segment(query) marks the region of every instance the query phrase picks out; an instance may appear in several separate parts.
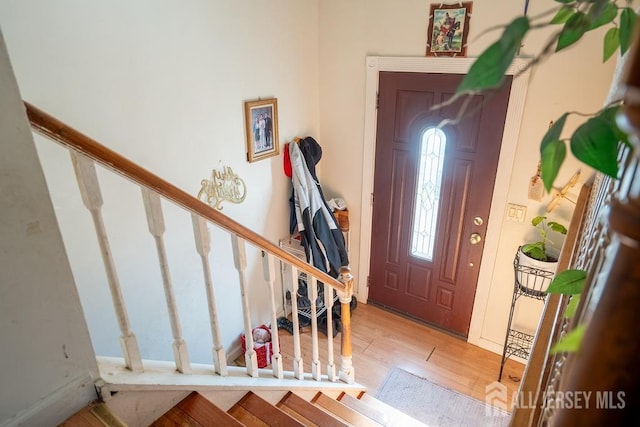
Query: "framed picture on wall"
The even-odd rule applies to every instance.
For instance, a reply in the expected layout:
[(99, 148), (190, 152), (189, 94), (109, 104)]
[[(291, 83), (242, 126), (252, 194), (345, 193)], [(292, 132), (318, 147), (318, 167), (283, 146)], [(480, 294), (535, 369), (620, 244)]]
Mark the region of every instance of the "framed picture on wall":
[(253, 162), (277, 155), (279, 154), (278, 123), (277, 102), (276, 97), (262, 100), (252, 101), (245, 102), (245, 121), (247, 148), (247, 161)]
[(449, 56), (453, 57), (457, 56), (462, 57), (466, 57), (467, 41), (469, 29), (469, 21), (471, 16), (472, 6), (472, 2), (460, 2), (452, 4), (432, 4), (430, 7), (428, 32), (427, 39), (426, 56)]

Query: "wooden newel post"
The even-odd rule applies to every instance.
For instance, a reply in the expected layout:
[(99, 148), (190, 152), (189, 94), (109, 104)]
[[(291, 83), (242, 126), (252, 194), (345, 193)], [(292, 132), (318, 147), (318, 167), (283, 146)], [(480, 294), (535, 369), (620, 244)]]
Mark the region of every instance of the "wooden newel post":
[(345, 285), (345, 291), (338, 291), (338, 294), (341, 306), (341, 320), (342, 324), (341, 337), (341, 364), (339, 374), (339, 379), (344, 382), (353, 384), (355, 380), (354, 369), (352, 362), (351, 322), (350, 315), (350, 307), (353, 294), (353, 278), (349, 266), (344, 266), (340, 268), (340, 273), (338, 280)]

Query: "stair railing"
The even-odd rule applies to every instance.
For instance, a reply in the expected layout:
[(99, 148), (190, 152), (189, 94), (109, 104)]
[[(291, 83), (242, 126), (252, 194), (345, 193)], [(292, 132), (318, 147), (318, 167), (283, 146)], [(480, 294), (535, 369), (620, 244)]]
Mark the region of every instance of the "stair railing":
[[(336, 279), (308, 264), (261, 236), (180, 189), (30, 104), (25, 102), (26, 111), (32, 127), (38, 133), (59, 143), (70, 150), (77, 180), (84, 205), (91, 213), (121, 334), (120, 339), (126, 368), (134, 372), (142, 372), (144, 368), (136, 337), (130, 326), (125, 302), (118, 278), (102, 216), (103, 201), (95, 167), (95, 162), (141, 186), (149, 230), (155, 241), (173, 339), (172, 347), (177, 371), (187, 375), (192, 372), (186, 343), (183, 339), (163, 238), (165, 228), (160, 196), (191, 212), (196, 250), (201, 259), (205, 284), (213, 345), (212, 351), (215, 374), (228, 376), (226, 353), (221, 341), (220, 323), (217, 315), (214, 289), (208, 255), (210, 251), (210, 239), (206, 224), (208, 221), (227, 231), (231, 237), (235, 267), (238, 272), (241, 291), (246, 348), (245, 357), (247, 375), (258, 378), (257, 358), (252, 337), (252, 323), (248, 297), (246, 271), (247, 265), (245, 244), (248, 242), (262, 251), (264, 277), (271, 296), (272, 373), (275, 378), (284, 378), (284, 372), (279, 340), (274, 289), (276, 259), (290, 266), (292, 287), (292, 312), (297, 313), (296, 297), (299, 273), (306, 273), (311, 285), (307, 287), (312, 313), (316, 313), (317, 281), (324, 283), (325, 304), (330, 308), (334, 289), (339, 296), (341, 323), (341, 365), (337, 374), (333, 358), (332, 310), (327, 308), (327, 380), (354, 383), (354, 371), (352, 360), (350, 305), (353, 294), (353, 277), (348, 266), (341, 267), (339, 278)], [(305, 379), (300, 340), (298, 316), (293, 314), (293, 376), (298, 379)], [(312, 316), (312, 346), (311, 377), (319, 381), (323, 378), (319, 353), (318, 326), (316, 317)]]

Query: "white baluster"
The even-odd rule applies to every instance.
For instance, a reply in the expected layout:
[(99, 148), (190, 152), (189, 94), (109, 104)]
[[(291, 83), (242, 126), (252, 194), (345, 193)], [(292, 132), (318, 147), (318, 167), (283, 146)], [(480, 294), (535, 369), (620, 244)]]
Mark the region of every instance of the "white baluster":
[(126, 308), (104, 224), (101, 210), (103, 201), (98, 181), (94, 162), (85, 156), (71, 152), (71, 156), (77, 180), (84, 205), (91, 213), (98, 240), (117, 319), (121, 333), (120, 340), (126, 367), (132, 371), (137, 372), (143, 371), (142, 361), (136, 338), (131, 329)]
[(327, 343), (328, 349), (327, 372), (329, 381), (337, 381), (336, 368), (334, 360), (333, 331), (333, 319), (332, 306), (334, 298), (333, 297), (333, 288), (325, 283), (324, 285), (324, 299), (325, 307), (327, 307)]
[(246, 269), (246, 255), (245, 242), (236, 235), (232, 233), (231, 237), (235, 266), (238, 271), (239, 276), (242, 300), (246, 344), (245, 361), (248, 375), (254, 378), (258, 376), (257, 356), (254, 348), (254, 343), (252, 335), (252, 328), (249, 303), (247, 290)]
[(291, 267), (292, 287), (292, 296), (291, 300), (292, 308), (293, 336), (294, 355), (293, 366), (294, 376), (298, 379), (304, 379), (304, 369), (303, 360), (301, 355), (300, 334), (299, 318), (297, 302), (298, 288), (298, 269), (292, 265)]
[(173, 338), (173, 342), (172, 346), (177, 370), (182, 373), (187, 374), (191, 373), (191, 367), (186, 343), (182, 337), (181, 329), (175, 296), (172, 284), (163, 236), (165, 231), (165, 227), (160, 198), (156, 192), (145, 187), (141, 187), (145, 211), (147, 216), (148, 228), (155, 241), (168, 312)]
[(283, 261), (279, 261), (280, 267), (280, 277), (283, 288), (282, 297), (283, 309), (283, 313), (284, 317), (287, 317), (289, 313), (288, 309), (288, 305), (286, 292), (285, 289), (286, 273), (288, 269), (288, 264)]
[(271, 303), (271, 335), (272, 339), (271, 343), (273, 351), (272, 361), (273, 376), (282, 379), (283, 377), (283, 365), (280, 352), (278, 331), (274, 290), (275, 271), (274, 260), (271, 254), (263, 252), (262, 251), (264, 276), (268, 286)]
[(222, 376), (228, 376), (226, 356), (222, 343), (219, 323), (215, 299), (214, 289), (208, 255), (210, 252), (210, 237), (205, 219), (192, 213), (192, 220), (195, 240), (197, 251), (201, 258), (208, 303), (209, 316), (210, 318), (213, 347), (212, 351), (213, 355), (215, 372)]
[(312, 329), (311, 333), (312, 347), (312, 377), (316, 380), (320, 380), (321, 374), (321, 367), (319, 359), (318, 325), (317, 324), (317, 306), (316, 301), (318, 297), (317, 284), (317, 279), (311, 275), (311, 277), (307, 276), (307, 295), (311, 303), (311, 323)]

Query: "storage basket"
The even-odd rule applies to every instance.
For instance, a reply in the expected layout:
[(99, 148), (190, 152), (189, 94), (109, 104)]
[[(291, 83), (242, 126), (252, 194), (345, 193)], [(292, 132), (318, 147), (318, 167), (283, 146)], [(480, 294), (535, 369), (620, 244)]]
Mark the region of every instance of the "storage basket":
[[(256, 353), (258, 368), (263, 368), (271, 364), (273, 352), (270, 329), (265, 325), (261, 325), (253, 329), (254, 332), (257, 329), (262, 329), (268, 332), (269, 338), (267, 342), (263, 343), (258, 343), (254, 342), (254, 349)], [(246, 337), (243, 332), (241, 335), (241, 340), (242, 350), (244, 354), (246, 351)]]

